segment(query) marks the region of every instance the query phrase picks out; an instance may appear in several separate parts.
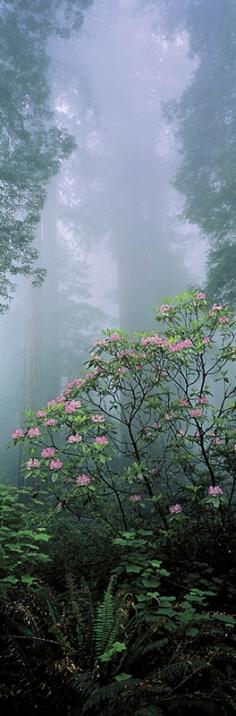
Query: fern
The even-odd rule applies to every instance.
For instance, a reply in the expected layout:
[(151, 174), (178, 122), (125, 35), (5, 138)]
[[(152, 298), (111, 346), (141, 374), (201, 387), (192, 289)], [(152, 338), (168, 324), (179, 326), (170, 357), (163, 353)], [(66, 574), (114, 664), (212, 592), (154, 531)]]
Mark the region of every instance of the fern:
[(170, 683), (174, 682), (180, 679), (183, 679), (187, 674), (190, 675), (203, 670), (209, 668), (209, 665), (204, 661), (196, 660), (191, 663), (184, 661), (177, 662), (170, 664), (159, 672), (159, 678)]
[(120, 603), (118, 609), (116, 600), (113, 594), (114, 577), (112, 577), (109, 582), (107, 589), (105, 591), (102, 602), (99, 605), (97, 609), (97, 614), (95, 626), (96, 650), (97, 657), (101, 656), (105, 651), (112, 648), (116, 640), (120, 630), (122, 619)]
[[(82, 711), (82, 715), (91, 709), (96, 709), (101, 707), (101, 705), (105, 706), (107, 703), (109, 706), (109, 716), (111, 716), (112, 710), (112, 706), (118, 703), (120, 704), (121, 698), (124, 694), (124, 684), (121, 682), (114, 682), (114, 681), (104, 686), (95, 686), (91, 691), (91, 682), (89, 689), (90, 692), (85, 702)], [(139, 679), (130, 679), (128, 688), (127, 692), (125, 696), (125, 702), (129, 699), (132, 693), (135, 694), (136, 689), (139, 683)], [(99, 710), (98, 712), (101, 716), (102, 712)]]

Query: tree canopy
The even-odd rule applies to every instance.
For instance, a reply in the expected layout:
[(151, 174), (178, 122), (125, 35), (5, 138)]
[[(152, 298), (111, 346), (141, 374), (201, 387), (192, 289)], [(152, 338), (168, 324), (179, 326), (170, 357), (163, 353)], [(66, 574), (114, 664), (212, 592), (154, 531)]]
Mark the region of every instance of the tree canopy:
[(236, 7), (233, 0), (223, 3), (219, 0), (213, 3), (209, 0), (186, 0), (181, 4), (171, 0), (166, 5), (164, 10), (173, 28), (185, 28), (188, 32), (190, 51), (196, 58), (197, 65), (191, 82), (186, 89), (180, 100), (170, 107), (170, 115), (177, 124), (177, 133), (181, 150), (181, 162), (176, 178), (176, 187), (184, 196), (184, 215), (187, 220), (198, 225), (203, 236), (209, 238), (208, 277), (208, 289), (215, 296), (236, 301), (236, 287), (234, 271), (236, 210), (235, 199), (236, 117), (235, 69), (236, 65)]
[(53, 114), (50, 107), (50, 97), (48, 81), (48, 38), (51, 33), (67, 33), (81, 21), (81, 7), (83, 3), (61, 3), (57, 0), (37, 0), (33, 5), (27, 0), (12, 2), (3, 0), (0, 25), (1, 69), (0, 94), (1, 102), (0, 129), (1, 154), (0, 165), (0, 188), (1, 198), (0, 221), (0, 293), (2, 310), (8, 306), (14, 284), (11, 279), (17, 274), (33, 274), (36, 281), (42, 279), (43, 271), (33, 267), (38, 252), (32, 244), (35, 230), (45, 200), (47, 183), (52, 176), (58, 172), (63, 159), (69, 156), (74, 146), (74, 140), (64, 128), (53, 125)]

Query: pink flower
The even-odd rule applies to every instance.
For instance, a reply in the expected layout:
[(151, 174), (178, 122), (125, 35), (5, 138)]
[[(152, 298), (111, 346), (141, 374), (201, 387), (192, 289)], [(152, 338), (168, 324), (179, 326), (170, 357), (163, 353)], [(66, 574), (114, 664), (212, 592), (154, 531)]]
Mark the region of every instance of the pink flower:
[(197, 299), (200, 300), (205, 300), (207, 299), (207, 295), (206, 294), (202, 292), (198, 292), (196, 296)]
[(200, 417), (204, 414), (203, 413), (201, 408), (195, 408), (191, 410), (191, 416), (194, 417)]
[(172, 307), (168, 304), (162, 304), (159, 309), (159, 312), (163, 314), (165, 314), (169, 312), (171, 308)]
[(53, 400), (48, 401), (47, 406), (50, 407), (55, 407), (57, 405), (57, 401), (55, 399), (51, 399)]
[(179, 401), (179, 405), (182, 407), (188, 407), (189, 405), (189, 401), (186, 399), (180, 399)]
[(121, 351), (116, 352), (118, 353), (116, 354), (118, 359), (121, 359), (125, 357), (137, 357), (138, 354), (137, 354), (135, 350), (131, 349), (125, 349)]
[(107, 437), (105, 436), (99, 436), (101, 437), (96, 437), (95, 440), (95, 444), (100, 445), (104, 445), (104, 446), (108, 444), (108, 442), (109, 442)]
[(38, 410), (36, 413), (36, 417), (38, 418), (45, 417), (46, 414), (45, 411), (41, 410)]
[(79, 487), (82, 486), (86, 486), (90, 484), (91, 482), (92, 481), (90, 476), (85, 474), (82, 474), (77, 477), (76, 478), (76, 482)]
[(26, 466), (28, 470), (37, 469), (39, 468), (41, 463), (40, 460), (36, 459), (34, 459), (30, 458), (26, 463)]
[(103, 415), (99, 415), (95, 414), (97, 415), (91, 415), (91, 419), (93, 423), (103, 423), (105, 421), (105, 417)]
[(223, 310), (223, 306), (222, 305), (214, 304), (213, 305), (209, 313), (209, 316), (214, 315), (214, 313), (218, 312), (219, 311)]
[(11, 433), (11, 437), (14, 439), (19, 439), (24, 437), (24, 433), (22, 429), (17, 429)]
[(206, 337), (202, 340), (202, 342), (205, 346), (206, 345), (210, 344), (212, 339), (210, 338), (212, 337), (208, 336)]
[(50, 469), (53, 470), (58, 470), (62, 468), (63, 466), (63, 461), (56, 459), (57, 460), (52, 460), (50, 464)]
[[(124, 375), (122, 374), (126, 373), (127, 369), (124, 367), (120, 367), (117, 369), (117, 373), (120, 375)], [(139, 368), (141, 367), (136, 365), (136, 369)]]
[(129, 498), (131, 502), (136, 503), (141, 501), (142, 499), (141, 495), (139, 494), (134, 494), (129, 497)]
[(153, 422), (151, 426), (154, 430), (158, 430), (160, 426), (159, 425), (157, 422)]
[(109, 340), (112, 341), (119, 341), (121, 340), (121, 336), (117, 333), (116, 332), (112, 333), (109, 337)]
[(224, 316), (219, 317), (218, 319), (218, 323), (223, 324), (225, 324), (229, 322), (229, 321), (228, 317), (224, 315)]
[(67, 441), (67, 442), (71, 444), (74, 443), (80, 443), (82, 440), (82, 436), (78, 433), (74, 434), (76, 435), (72, 435), (68, 436)]
[(94, 378), (99, 374), (101, 369), (100, 370), (97, 366), (97, 368), (91, 371), (88, 371), (85, 376), (85, 380), (89, 380)]
[(33, 427), (29, 429), (27, 434), (29, 438), (33, 438), (41, 436), (41, 432), (38, 427), (33, 428)]
[(167, 339), (163, 338), (156, 334), (151, 336), (141, 338), (141, 345), (144, 346), (151, 345), (155, 345), (160, 347), (168, 345), (167, 344)]
[(107, 338), (99, 340), (96, 340), (96, 345), (101, 346), (105, 346), (111, 342), (119, 341), (121, 340), (121, 336), (118, 333), (114, 332), (114, 333), (107, 337)]
[(48, 448), (44, 448), (41, 452), (41, 457), (47, 459), (52, 458), (54, 457), (56, 453), (56, 449), (52, 447), (46, 447)]
[(50, 418), (45, 421), (44, 420), (44, 425), (47, 427), (54, 426), (58, 423), (57, 422), (55, 419), (51, 418)]
[(169, 508), (170, 513), (174, 514), (176, 513), (180, 513), (182, 512), (182, 508), (181, 505), (177, 503), (178, 504), (173, 505), (172, 504)]
[(72, 400), (72, 401), (66, 404), (65, 407), (65, 413), (68, 414), (72, 414), (76, 412), (81, 406), (81, 405), (80, 401), (76, 400)]
[(207, 397), (206, 396), (202, 396), (196, 401), (200, 404), (208, 404), (209, 401)]
[(218, 486), (210, 486), (208, 489), (208, 494), (212, 496), (219, 496), (223, 494), (223, 490), (222, 487)]
[(169, 346), (169, 350), (172, 352), (174, 352), (188, 348), (192, 348), (193, 346), (191, 339), (185, 339), (181, 341), (176, 343), (170, 343)]
[(75, 387), (79, 388), (83, 386), (85, 381), (83, 380), (85, 379), (74, 379), (74, 380), (69, 382), (66, 387), (65, 394), (66, 395)]

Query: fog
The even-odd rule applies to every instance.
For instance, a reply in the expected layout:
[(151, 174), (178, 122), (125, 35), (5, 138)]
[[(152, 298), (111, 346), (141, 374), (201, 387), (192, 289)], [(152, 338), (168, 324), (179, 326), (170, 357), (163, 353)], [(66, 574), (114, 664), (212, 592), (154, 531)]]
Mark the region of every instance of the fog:
[(153, 308), (166, 296), (173, 296), (187, 286), (200, 285), (204, 279), (206, 245), (202, 242), (196, 225), (181, 218), (183, 199), (172, 184), (181, 158), (173, 126), (167, 121), (165, 108), (169, 101), (181, 97), (197, 68), (197, 60), (189, 54), (188, 34), (183, 30), (167, 36), (157, 3), (147, 3), (137, 0), (95, 0), (85, 11), (82, 25), (68, 37), (51, 36), (48, 41), (50, 102), (56, 124), (67, 128), (77, 143), (69, 159), (63, 162), (61, 170), (48, 184), (46, 201), (35, 236), (35, 245), (39, 252), (39, 264), (48, 271), (41, 288), (32, 287), (31, 278), (20, 278), (9, 309), (0, 321), (1, 354), (0, 359), (0, 375), (1, 473), (6, 481), (16, 482), (20, 457), (17, 451), (8, 451), (6, 446), (11, 430), (21, 423), (23, 410), (38, 407), (59, 393), (69, 379), (79, 374), (95, 338), (107, 327), (121, 328), (129, 332), (147, 330), (154, 324)]

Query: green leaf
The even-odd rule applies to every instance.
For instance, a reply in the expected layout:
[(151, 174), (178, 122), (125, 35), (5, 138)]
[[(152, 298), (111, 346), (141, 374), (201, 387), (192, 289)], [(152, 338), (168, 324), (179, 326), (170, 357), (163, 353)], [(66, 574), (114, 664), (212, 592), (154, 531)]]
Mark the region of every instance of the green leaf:
[(126, 565), (125, 568), (127, 573), (137, 573), (137, 574), (141, 572), (143, 568), (137, 565)]
[(119, 673), (116, 677), (115, 675), (115, 680), (118, 682), (130, 680), (128, 679), (132, 678), (132, 675), (130, 674), (128, 674), (124, 672), (120, 674)]
[(0, 582), (3, 582), (9, 584), (15, 585), (17, 584), (19, 580), (14, 576), (10, 576), (6, 577), (0, 580)]
[(21, 577), (21, 581), (22, 583), (31, 585), (35, 580), (35, 578), (30, 575), (25, 575)]

